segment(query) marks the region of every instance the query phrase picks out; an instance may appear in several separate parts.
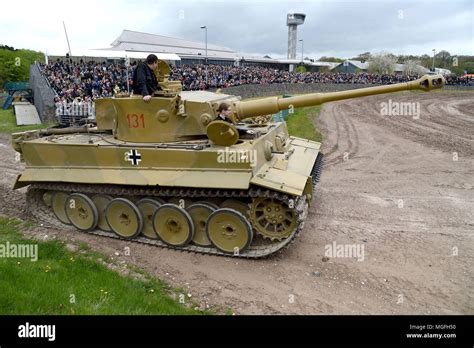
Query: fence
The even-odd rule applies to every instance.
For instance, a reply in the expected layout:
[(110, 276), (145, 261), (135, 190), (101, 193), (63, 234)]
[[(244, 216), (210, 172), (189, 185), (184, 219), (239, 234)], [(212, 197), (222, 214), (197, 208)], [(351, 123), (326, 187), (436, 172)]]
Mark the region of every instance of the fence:
[(91, 102), (73, 102), (69, 103), (63, 102), (57, 102), (56, 105), (56, 113), (55, 111), (56, 118), (60, 125), (65, 126), (79, 126), (95, 120), (95, 103)]
[(38, 64), (30, 64), (30, 75), (29, 84), (31, 87), (33, 95), (34, 104), (43, 123), (51, 123), (55, 122), (55, 111), (54, 98), (56, 94), (49, 84), (49, 83), (43, 75)]
[[(284, 83), (278, 84), (262, 84), (234, 86), (222, 89), (222, 92), (226, 94), (237, 95), (243, 98), (248, 98), (272, 96), (286, 94), (299, 94), (319, 92), (331, 92), (378, 86), (380, 85), (373, 84), (350, 84), (318, 83)], [(474, 91), (474, 85), (449, 85), (444, 87), (447, 90), (459, 90)]]

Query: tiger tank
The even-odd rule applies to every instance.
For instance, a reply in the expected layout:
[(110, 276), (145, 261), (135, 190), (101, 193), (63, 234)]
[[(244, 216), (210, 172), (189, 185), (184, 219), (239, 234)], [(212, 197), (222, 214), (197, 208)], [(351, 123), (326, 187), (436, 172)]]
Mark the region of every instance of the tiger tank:
[[(169, 65), (160, 60), (158, 73), (159, 89), (147, 103), (139, 96), (122, 95), (95, 100), (96, 122), (82, 127), (50, 128), (12, 134), (12, 144), (26, 166), (16, 179), (13, 189), (27, 186), (27, 208), (33, 217), (47, 224), (63, 228), (67, 225), (81, 232), (198, 253), (247, 258), (263, 258), (287, 247), (302, 230), (309, 207), (314, 199), (315, 186), (319, 180), (322, 164), (321, 143), (289, 135), (286, 123), (272, 121), (268, 116), (284, 110), (317, 105), (338, 100), (408, 90), (430, 90), (443, 87), (444, 79), (440, 76), (426, 76), (411, 82), (328, 93), (310, 93), (287, 98), (273, 97), (244, 100), (237, 96), (207, 91), (183, 91), (180, 81), (171, 81)], [(224, 102), (231, 110), (230, 122), (222, 121), (217, 110)]]

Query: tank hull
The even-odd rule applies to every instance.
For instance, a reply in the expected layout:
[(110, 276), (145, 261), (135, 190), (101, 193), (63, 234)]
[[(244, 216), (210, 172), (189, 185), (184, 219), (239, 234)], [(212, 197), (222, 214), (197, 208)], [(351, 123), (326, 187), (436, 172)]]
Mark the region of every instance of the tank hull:
[(291, 195), (300, 196), (307, 190), (308, 180), (320, 149), (320, 143), (294, 137), (287, 138), (285, 146), (277, 149), (275, 138), (286, 130), (283, 124), (279, 124), (258, 139), (244, 140), (230, 147), (211, 145), (207, 140), (166, 144), (143, 144), (125, 143), (115, 140), (112, 135), (98, 134), (78, 134), (54, 135), (23, 142), (21, 148), (26, 167), (15, 183), (15, 188), (38, 182), (56, 182), (86, 184), (105, 184), (139, 186), (154, 186), (231, 189), (247, 189), (252, 185), (260, 186)]
[(31, 215), (41, 221), (64, 228), (71, 224), (77, 229), (105, 237), (132, 239), (136, 242), (200, 253), (247, 258), (263, 258), (285, 249), (302, 230), (309, 205), (313, 197), (313, 187), (318, 178), (321, 165), (320, 143), (288, 136), (285, 123), (250, 127), (259, 134), (251, 139), (243, 139), (231, 147), (218, 146), (205, 139), (176, 143), (156, 144), (124, 142), (107, 133), (89, 134), (85, 133), (57, 134), (37, 137), (33, 135), (17, 143), (26, 166), (15, 182), (14, 188), (28, 186), (27, 205)]

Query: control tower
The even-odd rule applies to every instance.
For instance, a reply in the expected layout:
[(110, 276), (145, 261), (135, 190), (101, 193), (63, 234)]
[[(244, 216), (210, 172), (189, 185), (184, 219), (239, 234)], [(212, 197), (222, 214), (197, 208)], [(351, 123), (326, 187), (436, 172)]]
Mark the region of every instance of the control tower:
[(288, 50), (287, 59), (296, 59), (297, 34), (297, 26), (303, 24), (305, 19), (306, 15), (301, 13), (291, 13), (291, 12), (287, 14), (288, 37)]

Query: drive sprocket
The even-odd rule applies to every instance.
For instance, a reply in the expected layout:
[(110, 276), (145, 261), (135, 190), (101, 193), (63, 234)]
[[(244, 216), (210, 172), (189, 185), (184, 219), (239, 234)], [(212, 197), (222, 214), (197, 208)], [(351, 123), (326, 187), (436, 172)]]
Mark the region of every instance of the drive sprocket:
[(273, 240), (282, 240), (290, 236), (297, 226), (298, 224), (298, 217), (292, 201), (285, 201), (272, 197), (258, 197), (254, 198), (250, 207), (249, 215), (256, 232), (266, 238)]

